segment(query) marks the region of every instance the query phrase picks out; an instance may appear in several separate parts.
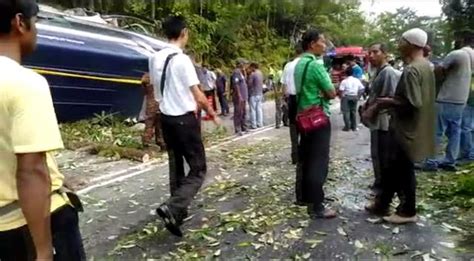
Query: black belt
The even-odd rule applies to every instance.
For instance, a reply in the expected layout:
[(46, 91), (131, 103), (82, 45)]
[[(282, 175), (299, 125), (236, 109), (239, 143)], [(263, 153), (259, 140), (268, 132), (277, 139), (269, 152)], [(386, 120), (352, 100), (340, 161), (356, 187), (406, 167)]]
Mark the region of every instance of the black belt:
[[(52, 192), (51, 195), (56, 194), (63, 195), (61, 194), (65, 193), (69, 200), (72, 206), (79, 212), (83, 212), (83, 206), (79, 198), (75, 193), (68, 189), (64, 187), (61, 188)], [(14, 211), (21, 209), (21, 208), (18, 201), (14, 201), (14, 202), (8, 204), (2, 207), (0, 207), (0, 217), (11, 213)]]

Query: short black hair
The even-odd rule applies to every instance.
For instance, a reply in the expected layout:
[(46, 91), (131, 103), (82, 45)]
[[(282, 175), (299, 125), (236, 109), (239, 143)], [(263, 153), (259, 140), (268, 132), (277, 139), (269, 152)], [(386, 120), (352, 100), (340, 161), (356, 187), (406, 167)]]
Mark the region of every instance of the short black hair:
[(181, 16), (170, 16), (163, 22), (162, 27), (165, 35), (169, 40), (178, 39), (180, 36), (182, 32), (187, 26), (185, 19)]
[(250, 65), (250, 67), (257, 69), (259, 69), (259, 67), (258, 63), (254, 62), (253, 61)]
[(346, 76), (349, 76), (347, 77), (352, 76), (353, 76), (353, 70), (352, 66), (349, 66), (345, 71)]
[(388, 54), (388, 45), (384, 43), (378, 42), (374, 42), (376, 43), (372, 43), (370, 46), (370, 47), (377, 46), (379, 47), (380, 51), (382, 51), (382, 53), (387, 54)]
[(296, 43), (295, 47), (295, 51), (296, 55), (300, 55), (300, 54), (304, 53), (304, 51), (303, 46), (301, 41), (297, 42), (299, 43)]
[(355, 62), (356, 61), (356, 57), (355, 56), (351, 54), (352, 55), (348, 55), (347, 58), (348, 61), (354, 61)]
[(309, 50), (310, 46), (313, 41), (318, 41), (321, 35), (320, 32), (314, 29), (309, 29), (304, 33), (301, 41), (303, 50), (305, 51)]
[(37, 15), (39, 11), (39, 7), (35, 0), (0, 0), (0, 34), (6, 34), (10, 33), (11, 29), (11, 23), (13, 18), (18, 14), (22, 14), (24, 19), (28, 21), (33, 17)]

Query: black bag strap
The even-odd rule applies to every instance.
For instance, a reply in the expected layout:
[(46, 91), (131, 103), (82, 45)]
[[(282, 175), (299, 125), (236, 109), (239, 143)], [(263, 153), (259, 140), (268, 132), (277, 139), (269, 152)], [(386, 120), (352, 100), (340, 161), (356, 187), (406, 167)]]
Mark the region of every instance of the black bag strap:
[(313, 60), (311, 58), (311, 60), (307, 62), (304, 68), (304, 69), (301, 81), (301, 86), (300, 91), (297, 96), (297, 103), (299, 103), (304, 88), (302, 87), (304, 87), (304, 83), (306, 79), (307, 72), (309, 65)]
[(169, 63), (173, 57), (177, 55), (179, 53), (173, 53), (169, 55), (168, 56), (165, 61), (161, 78), (160, 89), (161, 89), (161, 93), (163, 96), (165, 86), (166, 74)]

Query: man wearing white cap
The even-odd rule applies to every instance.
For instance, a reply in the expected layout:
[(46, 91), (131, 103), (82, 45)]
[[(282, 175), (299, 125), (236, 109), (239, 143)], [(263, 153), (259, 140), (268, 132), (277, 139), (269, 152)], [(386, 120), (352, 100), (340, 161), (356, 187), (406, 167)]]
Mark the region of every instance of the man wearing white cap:
[(399, 224), (416, 222), (416, 180), (414, 168), (414, 162), (419, 161), (434, 154), (435, 150), (435, 108), (434, 104), (435, 96), (435, 78), (429, 62), (423, 56), (423, 49), (427, 43), (427, 34), (423, 30), (416, 28), (404, 33), (400, 39), (399, 48), (402, 57), (406, 65), (393, 98), (377, 98), (377, 110), (389, 108), (391, 116), (389, 132), (390, 140), (387, 145), (390, 152), (383, 170), (382, 181), (382, 191), (379, 198), (375, 203), (374, 207), (377, 213), (388, 213), (394, 195), (404, 195), (394, 215), (383, 217), (388, 222)]

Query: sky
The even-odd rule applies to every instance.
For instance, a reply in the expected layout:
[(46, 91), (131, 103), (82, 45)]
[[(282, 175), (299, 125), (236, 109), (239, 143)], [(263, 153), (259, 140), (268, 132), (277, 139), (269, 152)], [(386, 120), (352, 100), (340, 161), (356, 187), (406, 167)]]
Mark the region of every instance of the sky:
[(361, 10), (365, 12), (368, 16), (375, 16), (381, 13), (386, 11), (391, 12), (395, 12), (397, 8), (404, 7), (408, 7), (416, 11), (419, 16), (440, 16), (442, 12), (441, 9), (441, 5), (438, 0), (361, 0)]

